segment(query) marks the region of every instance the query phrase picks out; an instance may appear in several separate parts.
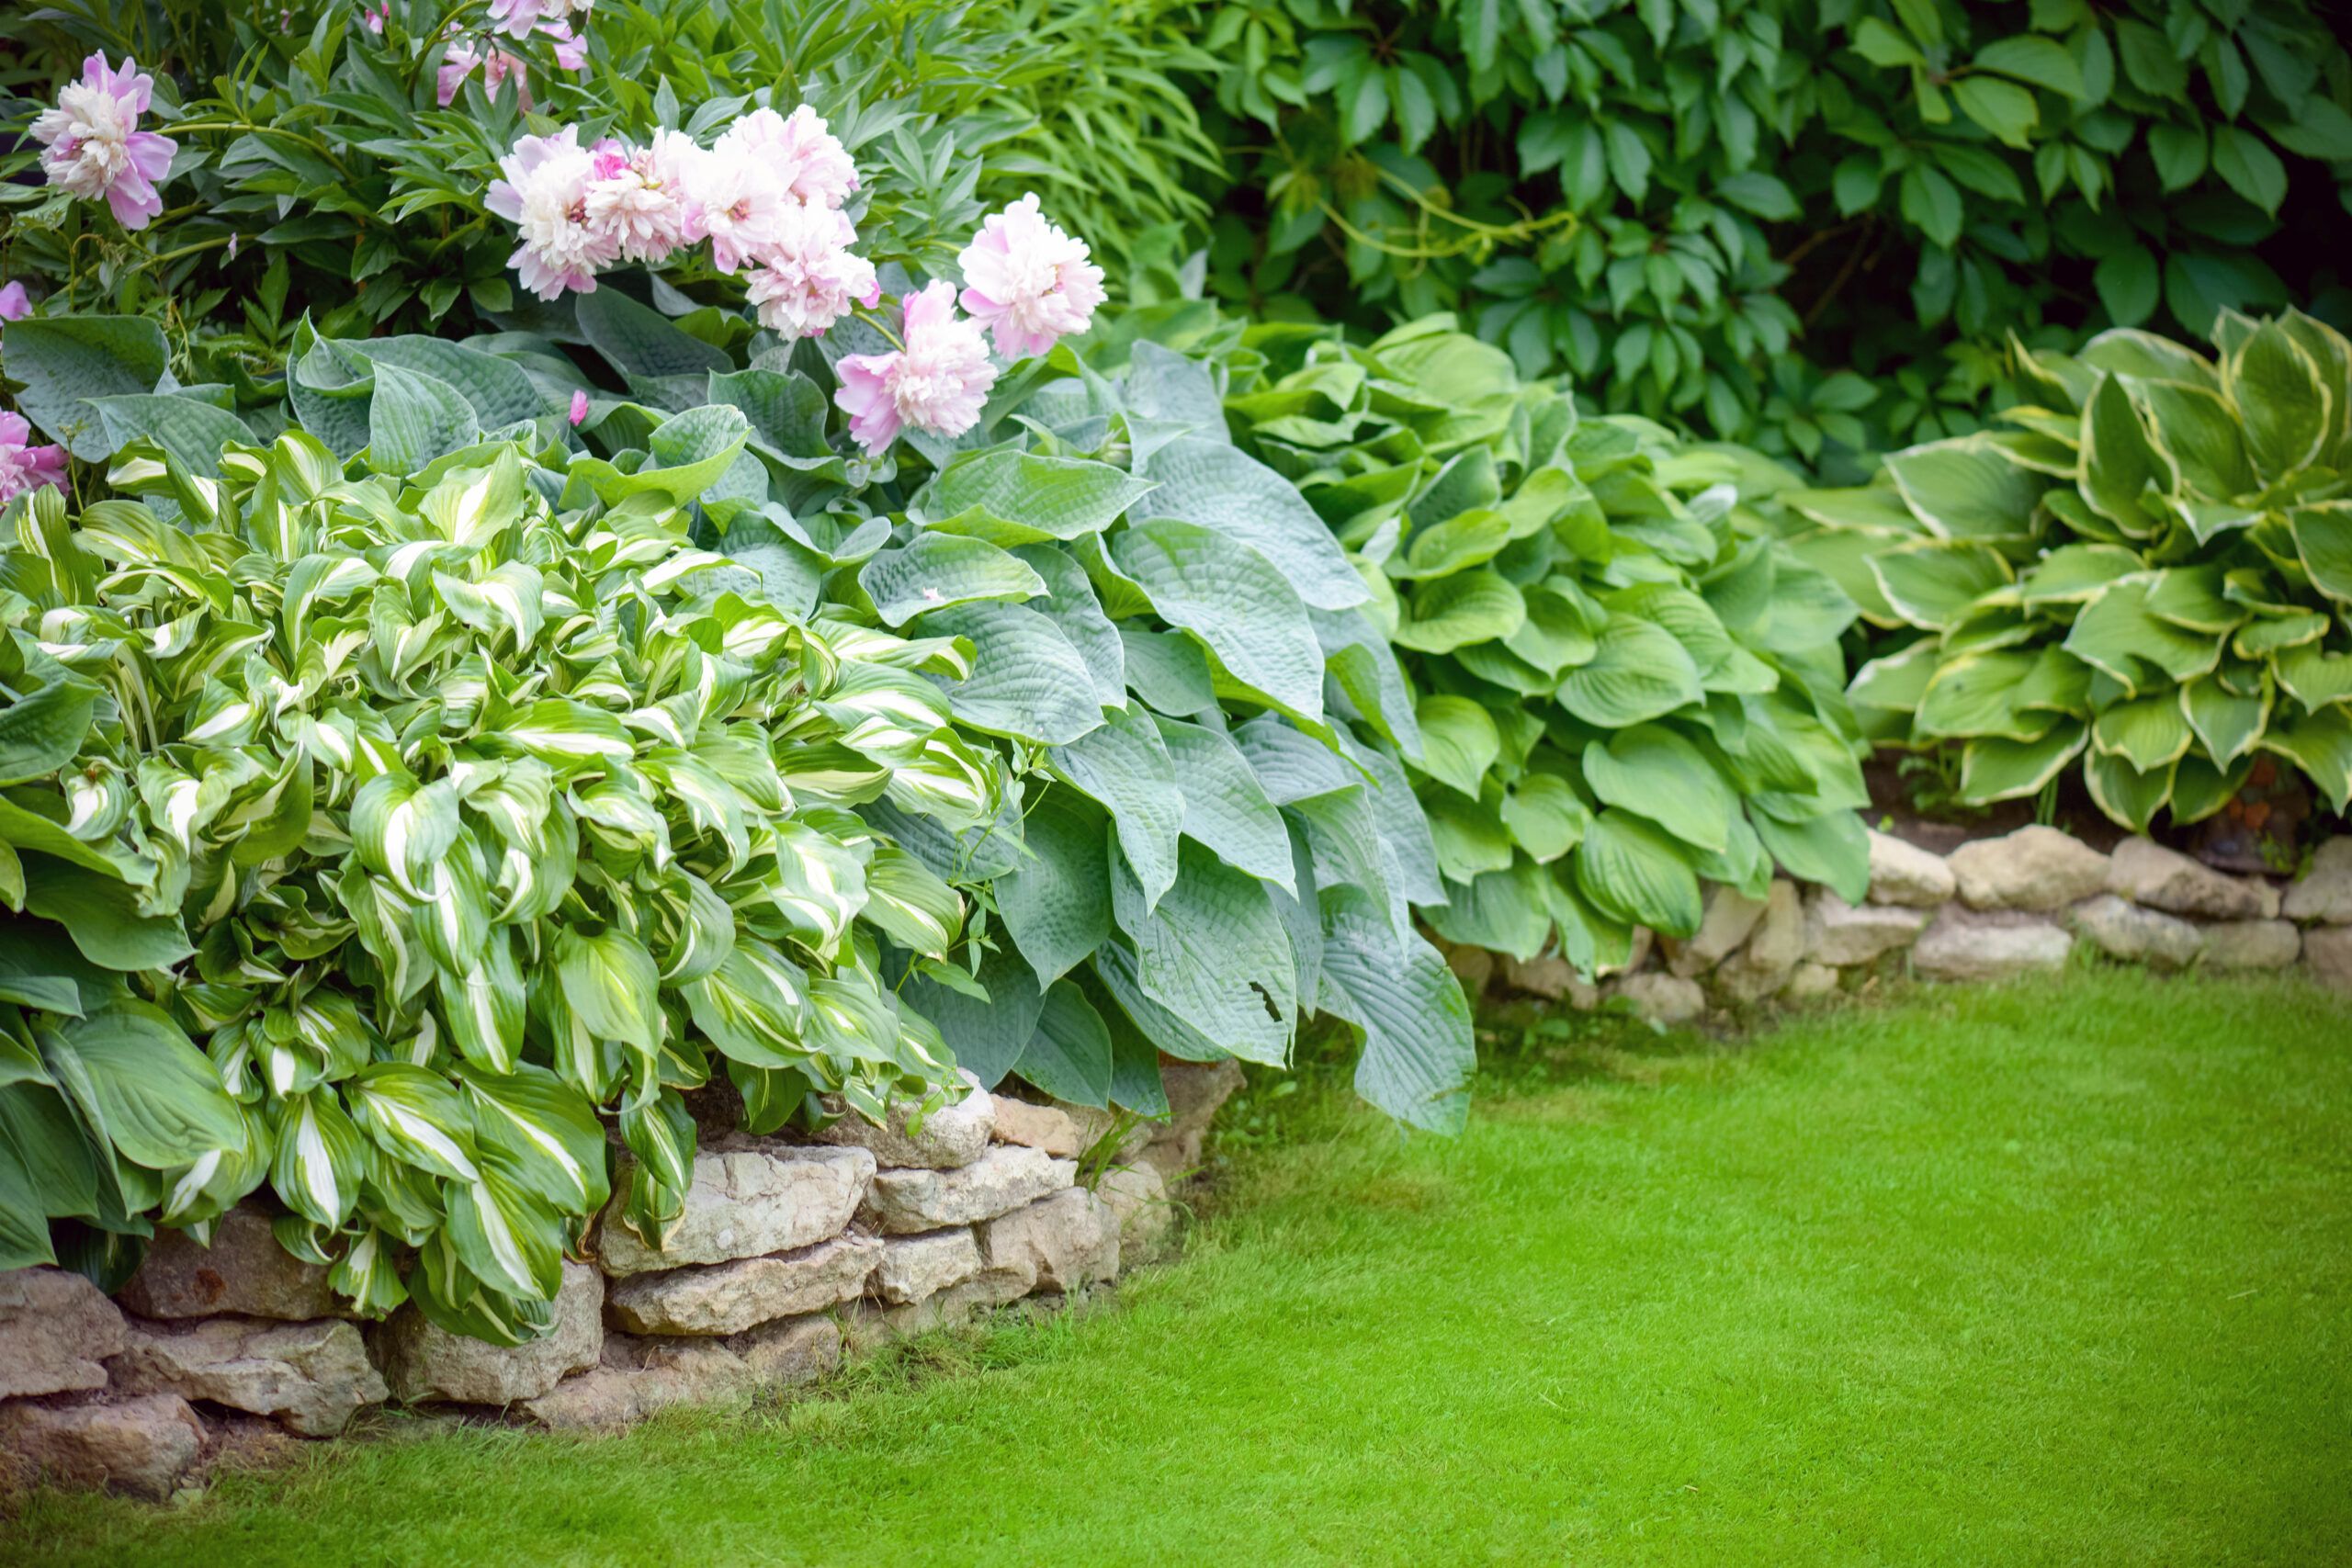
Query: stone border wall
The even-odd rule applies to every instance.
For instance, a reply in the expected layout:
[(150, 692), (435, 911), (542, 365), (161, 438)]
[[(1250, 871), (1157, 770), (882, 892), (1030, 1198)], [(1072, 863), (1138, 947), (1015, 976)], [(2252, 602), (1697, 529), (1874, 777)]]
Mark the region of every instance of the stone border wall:
[(79, 1274), (46, 1267), (0, 1273), (0, 1455), (13, 1482), (100, 1485), (158, 1500), (202, 1479), (223, 1454), (340, 1434), (358, 1412), (389, 1402), (560, 1429), (622, 1427), (673, 1404), (724, 1403), (808, 1384), (882, 1343), (1020, 1301), (1055, 1307), (1104, 1285), (1164, 1243), (1175, 1215), (1170, 1190), (1197, 1167), (1206, 1126), (1242, 1077), (1231, 1062), (1164, 1065), (1170, 1118), (1137, 1127), (1097, 1181), (1081, 1182), (1080, 1161), (1112, 1130), (1108, 1112), (974, 1092), (910, 1128), (902, 1112), (883, 1128), (846, 1116), (807, 1143), (730, 1134), (705, 1140), (679, 1224), (662, 1250), (650, 1250), (615, 1223), (618, 1199), (590, 1235), (594, 1263), (567, 1260), (550, 1335), (509, 1349), (447, 1334), (407, 1305), (379, 1325), (350, 1321), (321, 1269), (280, 1250), (264, 1209), (248, 1201), (219, 1221), (209, 1246), (162, 1230), (140, 1269), (112, 1301)]
[(2054, 829), (2031, 826), (2000, 837), (1973, 840), (1942, 856), (1873, 829), (1871, 833), (1871, 888), (1863, 906), (1849, 906), (1833, 891), (1776, 879), (1762, 900), (1723, 886), (1709, 889), (1702, 928), (1685, 942), (1637, 932), (1630, 964), (1598, 986), (1584, 984), (1556, 954), (1524, 962), (1458, 947), (1448, 958), (1474, 995), (1490, 983), (1589, 1010), (1614, 997), (1657, 1022), (1679, 1023), (1775, 998), (1796, 1001), (1829, 996), (1894, 971), (1934, 981), (1988, 981), (2064, 966), (2077, 942), (2155, 969), (2281, 970), (2299, 965), (2321, 985), (2352, 994), (2352, 836), (2323, 843), (2301, 880), (2230, 876), (2141, 836), (2105, 854)]

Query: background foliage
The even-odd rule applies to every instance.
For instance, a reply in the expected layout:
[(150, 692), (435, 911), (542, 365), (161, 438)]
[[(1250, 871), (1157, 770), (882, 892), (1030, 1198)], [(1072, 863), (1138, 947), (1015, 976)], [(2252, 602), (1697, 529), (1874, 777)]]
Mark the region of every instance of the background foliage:
[(2220, 309), (2282, 308), (2292, 298), (2341, 316), (2336, 265), (2281, 225), (2284, 209), (2341, 215), (2352, 150), (2352, 62), (2326, 13), (2297, 0), (1978, 3), (1951, 0), (1527, 0), (1351, 5), (1325, 0), (1252, 0), (1199, 6), (1238, 182), (1218, 225), (1213, 276), (1222, 295), (1261, 307), (1376, 326), (1449, 308), (1531, 374), (1565, 367), (1596, 400), (1807, 458), (1963, 433), (2012, 391), (1998, 335), (2014, 327), (2041, 345), (2112, 323), (2205, 334)]

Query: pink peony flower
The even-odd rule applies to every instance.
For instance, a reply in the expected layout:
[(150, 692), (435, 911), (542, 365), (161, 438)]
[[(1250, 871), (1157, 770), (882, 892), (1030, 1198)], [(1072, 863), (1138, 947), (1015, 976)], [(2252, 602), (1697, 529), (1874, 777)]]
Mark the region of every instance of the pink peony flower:
[(851, 417), (851, 434), (869, 455), (884, 450), (906, 424), (946, 438), (960, 435), (975, 424), (996, 376), (980, 327), (956, 315), (954, 286), (936, 280), (904, 302), (903, 350), (879, 355), (844, 356), (835, 367), (841, 382), (835, 402)]
[(699, 232), (697, 215), (686, 194), (687, 172), (695, 160), (707, 155), (687, 135), (665, 129), (656, 130), (650, 146), (633, 150), (609, 138), (593, 150), (593, 172), (585, 199), (588, 220), (625, 261), (659, 263)]
[(756, 152), (723, 135), (712, 149), (685, 166), (686, 202), (695, 214), (692, 237), (709, 239), (714, 265), (733, 274), (773, 242), (783, 212), (797, 204), (789, 190)]
[(583, 423), (590, 407), (588, 395), (584, 389), (575, 389), (571, 400), (568, 415), (569, 424), (576, 429)]
[[(518, 105), (526, 111), (534, 106), (527, 75), (527, 61), (499, 47), (478, 50), (470, 40), (462, 39), (449, 44), (436, 75), (436, 97), (440, 106), (447, 108), (461, 92), (465, 81), (478, 66), (482, 69), (485, 90), (492, 94), (510, 74), (516, 79)], [(552, 39), (558, 66), (576, 73), (587, 69), (586, 46), (564, 23), (542, 24), (537, 31)]]
[[(493, 27), (518, 39), (526, 39), (534, 30), (547, 31), (550, 25), (564, 26), (564, 19), (572, 14), (585, 15), (592, 7), (582, 0), (490, 0), (488, 17)], [(578, 69), (567, 62), (565, 69)]]
[(66, 479), (66, 456), (62, 446), (30, 446), (31, 429), (28, 421), (19, 413), (0, 411), (0, 505), (19, 495), (46, 485), (63, 491)]
[(818, 336), (850, 311), (854, 302), (876, 306), (881, 292), (874, 265), (848, 250), (857, 236), (845, 214), (818, 206), (787, 208), (750, 277), (747, 293), (762, 324), (789, 340)]
[(0, 321), (22, 321), (31, 314), (31, 302), (24, 284), (20, 281), (11, 281), (0, 287)]
[(50, 184), (85, 200), (105, 199), (125, 229), (142, 229), (164, 209), (154, 183), (166, 176), (177, 147), (170, 138), (137, 129), (139, 118), (150, 106), (154, 82), (128, 58), (117, 70), (100, 51), (86, 59), (82, 80), (62, 88), (57, 106), (34, 118), (29, 134), (44, 147), (40, 160)]
[(361, 10), (362, 20), (372, 33), (380, 36), (385, 32), (390, 15), (390, 0), (384, 0), (381, 5), (371, 7), (363, 4)]
[(964, 309), (992, 331), (996, 350), (1009, 360), (1046, 353), (1061, 336), (1084, 331), (1105, 297), (1102, 270), (1090, 261), (1089, 246), (1041, 217), (1038, 197), (1033, 193), (984, 220), (980, 231), (957, 259), (967, 285), (960, 297)]
[(825, 120), (804, 104), (786, 118), (769, 108), (760, 108), (736, 121), (720, 138), (719, 146), (756, 158), (790, 194), (801, 203), (830, 209), (841, 207), (861, 184), (855, 167), (840, 141), (830, 133)]
[(509, 259), (525, 287), (543, 300), (552, 300), (566, 291), (593, 292), (595, 273), (617, 258), (616, 242), (588, 220), (587, 192), (594, 173), (594, 158), (577, 145), (577, 128), (567, 127), (554, 136), (525, 136), (499, 164), (504, 178), (492, 183), (485, 204), (495, 214), (517, 224), (520, 243)]

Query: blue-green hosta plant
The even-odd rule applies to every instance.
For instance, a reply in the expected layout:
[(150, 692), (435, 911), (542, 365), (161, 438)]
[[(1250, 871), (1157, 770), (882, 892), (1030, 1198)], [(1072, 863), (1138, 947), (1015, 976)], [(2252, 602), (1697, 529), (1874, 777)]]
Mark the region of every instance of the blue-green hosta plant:
[(1428, 919), (1448, 939), (1531, 956), (1552, 940), (1584, 972), (1623, 962), (1634, 926), (1688, 935), (1700, 922), (1702, 881), (1762, 891), (1776, 866), (1860, 897), (1868, 854), (1855, 809), (1864, 805), (1838, 643), (1855, 609), (1826, 574), (1795, 559), (1745, 502), (1795, 481), (1751, 452), (1690, 446), (1639, 418), (1584, 418), (1556, 384), (1521, 381), (1509, 355), (1436, 316), (1356, 348), (1329, 328), (1263, 326), (1247, 335), (1261, 367), (1235, 386), (1226, 407), (1255, 452), (1291, 478), (1347, 548), (1374, 597), (1369, 614), (1400, 649), (1418, 692), (1417, 791), (1430, 818), (1448, 900)]
[[(447, 1327), (510, 1342), (545, 1325), (560, 1264), (610, 1194), (605, 1115), (627, 1142), (625, 1221), (651, 1238), (679, 1209), (695, 1140), (681, 1091), (731, 1076), (754, 1129), (772, 1128), (818, 1089), (876, 1113), (889, 1094), (930, 1091), (953, 1075), (940, 1033), (883, 982), (881, 948), (944, 960), (961, 933), (963, 898), (850, 807), (886, 798), (899, 819), (955, 831), (994, 816), (1006, 785), (993, 761), (958, 740), (932, 675), (969, 672), (963, 649), (803, 615), (747, 570), (688, 542), (689, 508), (713, 467), (610, 462), (497, 440), (447, 452), (413, 475), (372, 474), (301, 432), (228, 449), (214, 478), (140, 440), (115, 462), (116, 498), (71, 514), (53, 490), (13, 507), (0, 568), (7, 707), (0, 712), (0, 1260), (11, 1267), (52, 1256), (47, 1217), (124, 1237), (159, 1223), (195, 1231), (265, 1183), (286, 1210), (277, 1234), (370, 1313), (409, 1298)], [(743, 446), (740, 419), (717, 468)]]
[(1962, 799), (1978, 804), (2035, 795), (2079, 760), (2088, 792), (2109, 818), (2140, 831), (2167, 807), (2175, 823), (2196, 822), (2226, 806), (2262, 754), (2291, 763), (2341, 811), (2352, 796), (2352, 523), (2346, 412), (2352, 399), (2352, 345), (2328, 326), (2292, 312), (2272, 321), (2222, 316), (2212, 356), (2137, 330), (2104, 333), (2076, 356), (2019, 353), (2035, 400), (2002, 415), (2008, 430), (1918, 446), (1890, 457), (1871, 487), (1790, 495), (1790, 509), (1821, 525), (1794, 547), (1838, 575), (1886, 637), (1882, 654), (1858, 671), (1849, 695), (1872, 736), (1891, 742), (1960, 748)]
[[(1063, 1098), (1155, 1114), (1165, 1107), (1157, 1055), (1281, 1064), (1309, 1014), (1334, 1014), (1362, 1039), (1358, 1090), (1405, 1122), (1448, 1131), (1460, 1125), (1474, 1054), (1466, 1002), (1441, 958), (1413, 930), (1409, 908), (1442, 898), (1428, 830), (1402, 771), (1421, 742), (1406, 687), (1363, 583), (1295, 486), (1229, 443), (1209, 367), (1145, 342), (1107, 378), (1061, 347), (956, 444), (917, 438), (888, 465), (832, 470), (849, 487), (823, 496), (808, 457), (769, 477), (795, 503), (731, 521), (723, 546), (778, 574), (814, 570), (835, 613), (923, 640), (951, 637), (972, 649), (974, 671), (946, 694), (959, 730), (1001, 757), (1022, 783), (991, 829), (954, 838), (909, 822), (888, 798), (865, 811), (978, 903), (974, 985), (942, 968), (915, 976), (905, 992), (986, 1081), (1010, 1072)], [(710, 383), (750, 412), (797, 399), (819, 410), (823, 365), (803, 360), (808, 374), (750, 371)], [(798, 451), (824, 450), (807, 426)]]

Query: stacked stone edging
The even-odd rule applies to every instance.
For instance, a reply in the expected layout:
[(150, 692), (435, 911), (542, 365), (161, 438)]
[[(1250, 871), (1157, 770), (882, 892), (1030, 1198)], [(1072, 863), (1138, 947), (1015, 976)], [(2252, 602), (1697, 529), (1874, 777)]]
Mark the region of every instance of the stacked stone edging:
[(1494, 976), (1513, 989), (1589, 1010), (1613, 998), (1656, 1021), (1679, 1024), (1741, 1005), (1825, 997), (1895, 971), (1938, 982), (1984, 982), (2063, 967), (2079, 944), (2157, 970), (2301, 970), (2322, 986), (2352, 994), (2352, 836), (2323, 843), (2300, 880), (2230, 875), (2139, 836), (2106, 854), (2055, 829), (2035, 826), (1965, 843), (1944, 856), (1882, 832), (1870, 831), (1870, 890), (1863, 905), (1849, 905), (1833, 890), (1777, 879), (1761, 900), (1721, 886), (1708, 889), (1702, 923), (1690, 938), (1656, 942), (1657, 966), (1646, 966), (1647, 932), (1637, 932), (1632, 963), (1598, 985), (1582, 982), (1557, 953), (1524, 962), (1463, 948), (1449, 953), (1456, 971), (1475, 991)]
[[(806, 1385), (896, 1337), (967, 1321), (978, 1310), (1030, 1299), (1049, 1306), (1109, 1283), (1163, 1242), (1173, 1220), (1172, 1187), (1198, 1166), (1203, 1133), (1241, 1077), (1231, 1061), (1164, 1066), (1171, 1114), (1106, 1150), (1110, 1112), (992, 1096), (977, 1085), (945, 1107), (894, 1106), (882, 1127), (844, 1116), (802, 1143), (728, 1134), (705, 1142), (679, 1223), (662, 1248), (650, 1248), (618, 1224), (618, 1199), (590, 1232), (590, 1261), (566, 1260), (551, 1333), (525, 1346), (503, 1348), (444, 1332), (407, 1305), (380, 1324), (356, 1323), (327, 1286), (325, 1273), (277, 1247), (266, 1211), (250, 1201), (218, 1221), (210, 1247), (160, 1230), (141, 1268), (111, 1301), (81, 1275), (46, 1267), (0, 1273), (0, 1454), (17, 1485), (40, 1479), (160, 1499), (201, 1478), (228, 1448), (341, 1433), (357, 1413), (390, 1400), (560, 1429), (621, 1427), (673, 1405), (735, 1401)], [(1083, 1183), (1080, 1158), (1113, 1162)]]

